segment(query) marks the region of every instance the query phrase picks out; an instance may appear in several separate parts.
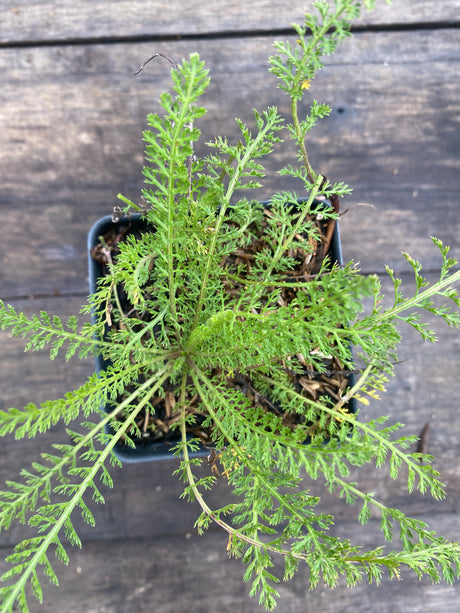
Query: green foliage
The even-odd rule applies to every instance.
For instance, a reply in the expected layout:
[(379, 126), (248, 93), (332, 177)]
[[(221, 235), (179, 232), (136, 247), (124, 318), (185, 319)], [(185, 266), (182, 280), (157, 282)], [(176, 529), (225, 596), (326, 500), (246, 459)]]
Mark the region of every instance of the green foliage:
[[(101, 244), (107, 261), (107, 274), (81, 311), (96, 313), (96, 323), (79, 326), (74, 316), (65, 322), (44, 312), (30, 318), (0, 302), (0, 327), (26, 339), (26, 350), (50, 349), (50, 358), (99, 354), (112, 365), (61, 399), (0, 412), (0, 435), (36, 436), (61, 421), (67, 425), (71, 443), (56, 445), (0, 493), (0, 529), (9, 529), (14, 522), (27, 523), (36, 535), (19, 543), (9, 558), (0, 593), (1, 612), (28, 611), (28, 593), (42, 601), (42, 574), (57, 585), (53, 559), (68, 564), (68, 545), (81, 545), (73, 520), (74, 512), (93, 525), (90, 503), (104, 503), (98, 484), (112, 486), (109, 466), (118, 462), (112, 450), (119, 441), (131, 447), (140, 434), (139, 417), (154, 411), (157, 401), (166, 402), (173, 388), (179, 438), (175, 451), (182, 460), (177, 474), (185, 481), (184, 497), (198, 501), (203, 511), (195, 524), (200, 533), (214, 521), (228, 533), (228, 552), (246, 564), (245, 580), (266, 610), (274, 610), (277, 598), (274, 558), (281, 555), (285, 563), (284, 579), (290, 579), (299, 568), (308, 567), (311, 588), (321, 581), (332, 587), (343, 577), (350, 587), (362, 580), (379, 583), (385, 571), (397, 578), (403, 565), (418, 575), (451, 582), (460, 576), (460, 546), (434, 534), (426, 524), (382, 503), (350, 479), (351, 467), (388, 465), (391, 479), (405, 478), (407, 489), (444, 498), (444, 488), (429, 456), (409, 451), (417, 437), (400, 436), (401, 423), (390, 423), (385, 415), (365, 423), (347, 409), (351, 397), (366, 401), (382, 392), (397, 360), (400, 323), (410, 324), (426, 340), (436, 340), (422, 316), (427, 312), (458, 328), (460, 299), (454, 285), (460, 278), (447, 248), (436, 238), (442, 261), (438, 280), (430, 285), (419, 262), (404, 254), (414, 274), (415, 290), (408, 298), (401, 292), (401, 281), (388, 269), (394, 288), (392, 304), (383, 308), (379, 277), (362, 275), (351, 263), (341, 268), (325, 258), (313, 274), (293, 277), (299, 251), (307, 261), (322, 241), (315, 198), (320, 192), (334, 201), (351, 191), (343, 182), (331, 183), (312, 169), (307, 152), (307, 135), (330, 110), (327, 105), (313, 101), (305, 118), (299, 120), (298, 107), (323, 60), (350, 32), (351, 20), (359, 16), (361, 2), (338, 0), (332, 5), (318, 0), (315, 14), (307, 15), (294, 43), (277, 42), (269, 68), (291, 100), (292, 120), (285, 122), (275, 107), (255, 112), (253, 127), (236, 120), (241, 138), (235, 143), (219, 136), (210, 145), (210, 154), (198, 160), (193, 146), (200, 137), (199, 123), (207, 111), (200, 101), (210, 80), (207, 71), (196, 53), (171, 70), (174, 93), (160, 96), (163, 113), (148, 116), (144, 200), (142, 208), (121, 197), (127, 209), (141, 210), (149, 231), (120, 241), (115, 259), (108, 245)], [(269, 215), (261, 206), (235, 197), (236, 190), (258, 188), (264, 175), (263, 159), (279, 144), (282, 127), (297, 144), (300, 165), (288, 165), (279, 172), (301, 180), (309, 197), (294, 207), (298, 195), (282, 192), (272, 195)], [(335, 518), (318, 510), (319, 498), (308, 489), (309, 481), (320, 480), (347, 504), (356, 505), (358, 522), (365, 524), (377, 513), (387, 545), (369, 551), (329, 533)], [(326, 372), (328, 362), (353, 370), (357, 359), (360, 365), (356, 381), (334, 397), (306, 395), (292, 377), (306, 371)], [(211, 437), (210, 473), (198, 479), (194, 473), (203, 460), (193, 455), (200, 443), (189, 435), (188, 426), (197, 419)], [(212, 510), (203, 495), (212, 488), (219, 473), (235, 495), (233, 504)], [(332, 228), (338, 213), (333, 208), (320, 211), (325, 228)], [(234, 258), (260, 241), (260, 247), (250, 254), (250, 267)], [(363, 298), (370, 298), (373, 306), (364, 312)]]

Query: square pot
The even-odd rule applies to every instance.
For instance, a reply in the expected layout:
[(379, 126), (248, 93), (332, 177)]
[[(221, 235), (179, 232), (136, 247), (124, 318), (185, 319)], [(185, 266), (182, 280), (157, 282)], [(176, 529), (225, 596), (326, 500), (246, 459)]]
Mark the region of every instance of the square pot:
[[(89, 279), (90, 293), (92, 294), (96, 291), (98, 279), (103, 275), (103, 264), (95, 260), (91, 255), (92, 249), (100, 243), (99, 237), (112, 230), (116, 232), (130, 224), (130, 233), (145, 228), (145, 223), (140, 214), (133, 214), (128, 219), (124, 218), (114, 223), (111, 216), (106, 216), (98, 220), (89, 231), (87, 245), (88, 251)], [(117, 444), (114, 450), (118, 458), (123, 462), (129, 463), (147, 461), (169, 459), (173, 457), (171, 449), (177, 441), (163, 441), (137, 445), (133, 448)], [(332, 263), (342, 266), (343, 264), (339, 228), (339, 221), (336, 222), (329, 249)], [(99, 372), (111, 364), (98, 355), (96, 359), (96, 371)], [(348, 404), (348, 409), (352, 414), (357, 412), (356, 401), (353, 397)], [(209, 450), (203, 447), (200, 451), (190, 453), (191, 457), (209, 455)], [(327, 201), (316, 201), (317, 207), (328, 206)], [(354, 383), (354, 375), (350, 374), (347, 378), (351, 387)], [(93, 322), (96, 322), (96, 314), (92, 313)], [(110, 409), (107, 405), (104, 410), (109, 413)], [(299, 199), (299, 204), (307, 199)], [(268, 202), (260, 203), (266, 206)]]

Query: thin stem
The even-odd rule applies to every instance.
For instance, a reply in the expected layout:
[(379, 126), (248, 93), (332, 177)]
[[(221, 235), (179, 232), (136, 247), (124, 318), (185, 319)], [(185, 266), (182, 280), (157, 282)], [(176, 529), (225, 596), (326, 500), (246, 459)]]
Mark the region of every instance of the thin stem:
[[(158, 390), (164, 381), (170, 374), (171, 367), (165, 367), (155, 376), (149, 379), (132, 393), (122, 402), (118, 405), (100, 421), (94, 424), (94, 427), (72, 447), (71, 452), (65, 454), (59, 462), (51, 467), (43, 475), (39, 481), (35, 481), (33, 486), (13, 501), (14, 506), (23, 508), (32, 494), (42, 488), (45, 483), (49, 483), (52, 477), (61, 473), (65, 466), (76, 457), (79, 451), (83, 448), (121, 412), (133, 402), (139, 394), (145, 390), (157, 380), (156, 384), (152, 387), (152, 393)], [(12, 505), (8, 507), (5, 506), (0, 514), (0, 525)]]
[[(379, 444), (384, 446), (416, 473), (420, 479), (419, 490), (424, 491), (421, 487), (427, 480), (430, 486), (432, 495), (437, 499), (441, 499), (445, 497), (445, 493), (443, 489), (443, 484), (423, 471), (423, 466), (399, 449), (393, 442), (389, 440), (373, 427), (370, 427), (366, 424), (356, 419), (355, 415), (350, 415), (339, 410), (364, 386), (375, 365), (371, 362), (362, 373), (358, 380), (338, 402), (332, 408), (311, 400), (294, 391), (289, 387), (279, 382), (276, 383), (278, 389), (287, 392), (292, 398), (296, 398), (301, 402), (325, 412), (331, 416), (350, 423), (355, 428), (362, 431), (368, 436), (376, 440)], [(258, 377), (272, 384), (272, 380), (268, 377), (259, 373)]]
[(291, 517), (298, 517), (299, 521), (305, 526), (311, 537), (315, 545), (317, 551), (322, 551), (324, 554), (324, 547), (319, 541), (317, 534), (310, 525), (306, 524), (306, 517), (300, 513), (289, 503), (285, 499), (281, 493), (274, 487), (270, 483), (259, 471), (256, 464), (249, 459), (248, 455), (228, 433), (209, 402), (208, 402), (199, 382), (198, 377), (205, 384), (209, 391), (213, 391), (213, 385), (202, 372), (195, 368), (195, 373), (191, 373), (196, 387), (200, 394), (202, 401), (214, 422), (226, 440), (230, 443), (232, 448), (238, 456), (240, 462), (246, 466), (256, 478), (263, 482), (265, 488), (289, 513)]
[[(302, 130), (298, 115), (298, 98), (292, 94), (291, 99), (291, 111), (292, 119), (297, 141), (307, 173), (307, 178), (312, 185), (317, 181), (319, 176), (313, 169), (310, 162), (305, 142), (305, 136)], [(303, 62), (306, 63), (312, 56), (317, 45), (324, 40), (327, 33), (337, 22), (341, 15), (346, 10), (344, 6), (336, 10), (336, 13), (317, 30), (313, 34), (307, 46), (302, 38), (300, 41), (303, 51)], [(295, 75), (292, 90), (296, 90), (299, 84), (306, 76), (299, 69)]]
[(222, 200), (208, 252), (205, 269), (203, 273), (201, 287), (190, 332), (192, 332), (198, 324), (206, 296), (206, 290), (210, 274), (214, 264), (214, 255), (219, 237), (221, 227), (224, 221), (227, 209), (234, 192), (238, 185), (242, 172), (254, 156), (254, 152), (258, 149), (260, 143), (271, 129), (274, 122), (267, 120), (265, 125), (247, 147), (243, 156), (239, 162), (231, 178), (225, 195)]
[[(123, 424), (112, 437), (110, 441), (102, 451), (99, 458), (91, 468), (75, 493), (65, 507), (65, 510), (53, 526), (46, 535), (42, 543), (31, 559), (27, 564), (25, 570), (17, 582), (12, 589), (4, 603), (4, 611), (9, 611), (13, 606), (20, 594), (23, 590), (30, 576), (43, 558), (51, 544), (55, 541), (59, 533), (66, 523), (71, 514), (82, 498), (85, 492), (94, 480), (98, 471), (112, 452), (116, 444), (127, 431), (132, 424), (139, 413), (144, 407), (161, 384), (161, 381), (157, 381), (157, 383), (139, 403)], [(101, 427), (100, 423), (83, 439), (87, 443)], [(138, 393), (153, 383), (153, 377), (135, 391)], [(121, 409), (121, 405), (116, 409), (116, 413)], [(79, 449), (84, 444), (83, 441), (78, 446)], [(128, 398), (132, 401), (134, 393)], [(128, 399), (122, 405), (129, 404)], [(167, 374), (163, 376), (163, 380), (166, 378)], [(110, 417), (108, 416), (105, 421)]]
[(434, 284), (425, 290), (421, 292), (416, 293), (413, 297), (404, 299), (401, 303), (377, 315), (372, 319), (377, 323), (400, 316), (399, 314), (411, 308), (423, 308), (423, 302), (428, 299), (437, 295), (446, 287), (448, 287), (460, 280), (460, 270), (459, 270), (446, 278)]
[(313, 184), (318, 180), (318, 176), (311, 166), (306, 148), (305, 139), (302, 132), (298, 116), (298, 101), (294, 96), (291, 100), (291, 111), (293, 123), (295, 130), (297, 139), (297, 143), (300, 149), (301, 153), (307, 173), (307, 177), (310, 183)]
[[(299, 231), (299, 229), (304, 222), (306, 217), (310, 214), (313, 203), (317, 195), (323, 179), (320, 175), (313, 186), (307, 202), (303, 204), (303, 210), (291, 232), (285, 239), (285, 240), (279, 243), (271, 261), (269, 266), (266, 267), (261, 283), (266, 284), (275, 267), (286, 252), (292, 242)], [(248, 312), (252, 309), (259, 298), (262, 291), (262, 286), (259, 291), (255, 288), (250, 302), (247, 308)], [(242, 293), (236, 308), (239, 308), (244, 298), (244, 293)], [(278, 288), (278, 283), (275, 284)]]

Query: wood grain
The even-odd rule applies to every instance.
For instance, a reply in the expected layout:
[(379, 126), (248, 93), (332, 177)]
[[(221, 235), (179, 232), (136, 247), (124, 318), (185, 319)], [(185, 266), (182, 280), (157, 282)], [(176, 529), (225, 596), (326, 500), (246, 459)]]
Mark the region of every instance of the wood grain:
[[(215, 531), (211, 531), (200, 538), (190, 532), (163, 535), (155, 538), (119, 539), (110, 541), (86, 543), (83, 550), (71, 550), (69, 566), (59, 568), (62, 588), (46, 586), (44, 605), (34, 603), (31, 609), (33, 613), (147, 613), (176, 613), (186, 611), (194, 613), (213, 613), (217, 610), (224, 613), (259, 613), (264, 610), (257, 606), (257, 599), (248, 597), (249, 585), (242, 583), (242, 568), (239, 561), (228, 559), (225, 552), (226, 536)], [(279, 611), (283, 613), (294, 613), (316, 611), (323, 613), (336, 613), (338, 608), (345, 613), (392, 613), (396, 610), (413, 613), (437, 613), (441, 611), (454, 611), (460, 594), (459, 584), (448, 586), (444, 584), (433, 585), (425, 579), (421, 581), (404, 570), (399, 582), (384, 576), (379, 586), (362, 583), (352, 589), (346, 587), (342, 580), (335, 589), (321, 587), (309, 592), (307, 573), (301, 568), (292, 581), (276, 584), (281, 596)], [(356, 525), (342, 524), (343, 532), (340, 536), (355, 541), (362, 538), (363, 529)], [(448, 514), (439, 517), (439, 529), (452, 537), (456, 536), (453, 527), (455, 516)], [(282, 564), (278, 561), (273, 570), (275, 575), (282, 576)], [(378, 543), (369, 538), (364, 545), (372, 547)]]
[[(311, 10), (312, 1), (286, 0), (275, 2), (271, 0), (234, 0), (230, 4), (225, 0), (191, 0), (187, 2), (172, 0), (166, 3), (159, 0), (121, 0), (82, 0), (77, 3), (70, 0), (3, 0), (0, 15), (0, 44), (34, 43), (46, 41), (86, 40), (143, 37), (176, 37), (194, 35), (217, 35), (228, 32), (268, 31), (290, 28), (293, 21), (302, 22), (305, 9)], [(429, 0), (407, 0), (403, 2), (395, 0), (391, 8), (382, 0), (377, 0), (376, 10), (368, 14), (365, 10), (362, 17), (357, 23), (362, 26), (439, 23), (443, 24), (458, 23), (460, 0), (444, 0), (440, 3)]]
[[(457, 440), (460, 421), (453, 392), (458, 375), (457, 363), (460, 352), (460, 335), (453, 333), (448, 327), (428, 316), (428, 321), (438, 334), (439, 344), (423, 343), (418, 334), (407, 326), (402, 326), (403, 343), (399, 352), (400, 363), (395, 368), (395, 377), (391, 379), (381, 401), (360, 406), (360, 422), (390, 414), (390, 422), (401, 421), (405, 426), (401, 434), (419, 434), (426, 421), (431, 423), (430, 447), (427, 451), (436, 457), (435, 467), (440, 470), (448, 492), (448, 499), (440, 504), (421, 494), (408, 495), (403, 476), (395, 482), (389, 478), (387, 469), (377, 469), (370, 465), (360, 469), (352, 469), (350, 479), (367, 491), (372, 491), (386, 506), (400, 506), (408, 515), (454, 513), (460, 503), (460, 451)], [(102, 492), (106, 499), (106, 505), (90, 505), (96, 517), (96, 528), (90, 528), (77, 518), (77, 523), (83, 540), (113, 539), (116, 533), (122, 538), (154, 538), (164, 533), (191, 532), (199, 508), (179, 500), (182, 487), (177, 478), (170, 477), (177, 466), (177, 460), (166, 461), (126, 466), (113, 471), (115, 486), (114, 491), (102, 486)], [(93, 370), (93, 360), (48, 363), (46, 351), (22, 354), (23, 341), (2, 334), (2, 366), (0, 370), (1, 410), (12, 406), (20, 408), (30, 401), (37, 403), (58, 397), (82, 384)], [(0, 462), (0, 483), (18, 476), (20, 469), (39, 459), (41, 453), (50, 450), (52, 444), (69, 441), (63, 424), (58, 424), (46, 435), (34, 439), (17, 441), (11, 436), (2, 440), (2, 454), (9, 462)], [(29, 314), (42, 309), (65, 318), (79, 310), (79, 297), (59, 299), (16, 301), (13, 306)], [(312, 488), (312, 494), (323, 497), (322, 508), (336, 515), (338, 521), (349, 521), (356, 517), (357, 509), (347, 506), (334, 495), (325, 494), (322, 482), (307, 482), (306, 487)], [(225, 479), (221, 479), (209, 496), (210, 506), (219, 506), (231, 502)], [(29, 534), (27, 529), (18, 527), (0, 536), (0, 544), (8, 545)], [(383, 291), (387, 296), (391, 296), (391, 283), (387, 277), (382, 277)], [(205, 462), (200, 473), (203, 477), (210, 472)], [(402, 292), (409, 291), (410, 283), (404, 280)], [(435, 281), (434, 274), (428, 280)]]
[[(93, 221), (112, 210), (118, 192), (138, 200), (142, 183), (143, 144), (140, 138), (147, 112), (157, 109), (158, 92), (169, 86), (169, 68), (160, 62), (134, 80), (128, 77), (135, 67), (153, 51), (149, 44), (2, 49), (0, 61), (6, 84), (0, 93), (2, 112), (0, 119), (1, 211), (9, 211), (3, 222), (7, 229), (0, 244), (0, 259), (4, 263), (0, 279), (0, 296), (25, 296), (86, 291), (85, 235)], [(426, 265), (435, 269), (440, 261), (429, 247), (428, 236), (434, 234), (451, 243), (454, 254), (458, 253), (460, 222), (457, 214), (460, 164), (456, 123), (460, 105), (459, 32), (441, 29), (435, 44), (430, 32), (359, 34), (344, 46), (344, 54), (317, 79), (311, 96), (330, 101), (335, 111), (311, 136), (311, 156), (316, 167), (335, 180), (344, 180), (355, 187), (355, 194), (344, 201), (344, 209), (356, 202), (372, 203), (377, 209), (356, 208), (343, 218), (342, 231), (345, 255), (359, 260), (366, 271), (382, 271), (384, 262), (396, 268), (403, 264), (399, 252), (405, 249), (424, 259)], [(203, 138), (198, 153), (205, 154), (205, 142), (220, 133), (238, 138), (234, 115), (252, 123), (251, 108), (279, 104), (283, 113), (287, 113), (286, 103), (267, 74), (265, 60), (271, 49), (271, 39), (263, 37), (252, 40), (162, 43), (154, 48), (177, 58), (197, 49), (208, 63), (213, 81), (205, 100), (210, 112), (202, 124)], [(293, 183), (273, 173), (295, 155), (287, 143), (267, 163), (268, 176), (264, 188), (253, 195), (263, 200), (277, 189), (292, 189)], [(20, 220), (24, 219), (29, 230), (26, 241)]]
[[(205, 101), (210, 110), (203, 128), (203, 142), (220, 133), (236, 140), (235, 115), (251, 123), (251, 108), (276, 104), (287, 115), (286, 102), (267, 74), (266, 56), (272, 52), (272, 35), (261, 33), (286, 28), (303, 7), (296, 0), (235, 2), (84, 0), (80, 2), (4, 0), (0, 9), (0, 210), (2, 217), (0, 248), (0, 296), (31, 315), (43, 308), (64, 318), (77, 312), (86, 295), (86, 232), (93, 221), (111, 211), (119, 191), (137, 200), (142, 183), (143, 146), (140, 137), (148, 111), (158, 111), (158, 94), (170, 85), (168, 65), (154, 62), (135, 80), (129, 76), (156, 50), (178, 58), (197, 50), (206, 61), (213, 79)], [(350, 182), (356, 189), (343, 203), (343, 209), (357, 203), (376, 206), (351, 208), (340, 221), (345, 258), (358, 260), (365, 272), (378, 272), (389, 300), (392, 287), (383, 272), (385, 262), (402, 274), (404, 289), (412, 284), (400, 252), (407, 249), (431, 271), (439, 270), (440, 258), (427, 237), (435, 234), (452, 246), (452, 255), (460, 257), (459, 187), (460, 39), (458, 27), (460, 0), (395, 0), (391, 11), (378, 1), (378, 9), (360, 22), (364, 30), (347, 41), (312, 85), (311, 96), (332, 103), (333, 114), (311, 136), (311, 156), (316, 167), (332, 179)], [(178, 499), (182, 485), (171, 475), (175, 460), (128, 466), (113, 471), (115, 490), (102, 489), (107, 504), (94, 507), (95, 529), (76, 519), (85, 547), (71, 552), (70, 566), (58, 568), (62, 589), (47, 588), (44, 605), (32, 604), (31, 613), (166, 613), (261, 612), (241, 580), (242, 564), (226, 558), (226, 536), (215, 529), (198, 539), (193, 527), (199, 509)], [(430, 422), (429, 448), (446, 484), (448, 498), (439, 504), (417, 493), (409, 497), (403, 478), (393, 481), (372, 466), (352, 471), (349, 478), (390, 506), (399, 506), (409, 515), (422, 519), (448, 537), (458, 538), (460, 475), (459, 420), (457, 387), (460, 346), (459, 332), (439, 325), (437, 345), (423, 344), (414, 331), (404, 328), (398, 366), (382, 400), (361, 409), (360, 420), (372, 419), (383, 413), (406, 424), (403, 433), (418, 434), (425, 423)], [(280, 583), (280, 612), (435, 613), (458, 609), (460, 584), (432, 586), (404, 572), (401, 583), (384, 579), (381, 585), (306, 591), (306, 577), (300, 573), (293, 582)], [(0, 340), (0, 410), (59, 397), (83, 383), (93, 370), (92, 360), (49, 363), (46, 350), (23, 355), (23, 341), (2, 332)], [(60, 423), (39, 439), (17, 441), (11, 436), (1, 439), (0, 482), (14, 478), (52, 444), (69, 440)], [(336, 515), (335, 535), (373, 547), (381, 543), (377, 516), (363, 529), (355, 520), (358, 509), (346, 505), (315, 482), (307, 485), (323, 498), (320, 507)], [(1, 561), (28, 530), (20, 525), (0, 536)], [(276, 189), (293, 189), (291, 184), (271, 174), (257, 197), (266, 198)], [(269, 174), (293, 158), (293, 151), (286, 144), (268, 165)], [(208, 497), (212, 507), (231, 499), (223, 479)]]

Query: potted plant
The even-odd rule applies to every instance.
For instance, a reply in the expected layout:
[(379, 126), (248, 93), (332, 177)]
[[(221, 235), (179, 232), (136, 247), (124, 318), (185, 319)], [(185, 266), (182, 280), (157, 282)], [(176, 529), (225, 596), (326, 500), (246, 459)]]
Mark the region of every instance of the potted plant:
[[(195, 524), (200, 533), (214, 521), (228, 533), (228, 552), (247, 564), (244, 580), (252, 583), (250, 591), (268, 611), (276, 607), (276, 578), (270, 571), (273, 556), (284, 557), (286, 580), (302, 565), (308, 568), (311, 588), (321, 581), (333, 587), (342, 576), (351, 587), (364, 578), (378, 583), (385, 569), (396, 578), (402, 565), (434, 580), (453, 581), (460, 573), (460, 545), (435, 535), (424, 523), (385, 505), (347, 479), (350, 466), (389, 462), (393, 479), (404, 466), (408, 487), (440, 498), (445, 494), (430, 456), (408, 449), (418, 438), (396, 435), (401, 424), (386, 425), (386, 416), (365, 423), (354, 410), (351, 400), (380, 394), (397, 361), (398, 323), (405, 322), (419, 331), (425, 340), (435, 340), (420, 316), (425, 310), (458, 327), (460, 299), (452, 284), (460, 280), (447, 248), (436, 238), (442, 262), (439, 280), (431, 284), (422, 276), (420, 263), (404, 254), (414, 273), (416, 290), (409, 298), (402, 295), (399, 279), (388, 269), (395, 288), (392, 304), (383, 308), (378, 277), (361, 275), (351, 263), (341, 267), (330, 254), (342, 197), (351, 190), (344, 184), (331, 182), (313, 170), (307, 151), (307, 134), (331, 109), (313, 100), (307, 114), (299, 108), (324, 55), (332, 52), (346, 35), (362, 4), (354, 0), (338, 0), (332, 5), (316, 2), (317, 15), (306, 15), (304, 26), (294, 26), (298, 39), (292, 43), (278, 42), (269, 66), (291, 103), (291, 118), (284, 121), (275, 107), (254, 114), (254, 127), (238, 122), (242, 137), (234, 144), (219, 136), (210, 146), (209, 156), (199, 159), (194, 152), (205, 110), (199, 101), (209, 82), (208, 72), (196, 53), (171, 68), (174, 93), (161, 94), (162, 113), (148, 116), (144, 200), (141, 206), (124, 199), (125, 208), (114, 208), (114, 224), (100, 232), (100, 242), (91, 252), (103, 274), (83, 313), (93, 313), (92, 323), (79, 324), (73, 315), (66, 323), (45, 313), (29, 318), (0, 302), (0, 326), (28, 338), (27, 349), (40, 349), (49, 343), (51, 360), (65, 347), (65, 357), (99, 355), (105, 368), (62, 399), (0, 412), (0, 433), (34, 437), (58, 422), (85, 418), (79, 430), (71, 430), (72, 444), (60, 445), (0, 494), (0, 526), (8, 529), (13, 521), (28, 522), (38, 535), (19, 544), (8, 560), (13, 566), (2, 577), (8, 584), (0, 590), (3, 613), (17, 604), (27, 612), (26, 585), (41, 600), (39, 566), (52, 582), (57, 580), (47, 552), (50, 547), (61, 562), (69, 559), (61, 534), (73, 544), (80, 543), (71, 519), (76, 508), (90, 524), (93, 516), (82, 498), (88, 490), (96, 501), (102, 501), (97, 482), (111, 485), (110, 464), (120, 463), (113, 451), (160, 440), (181, 460), (177, 473), (185, 482), (185, 495), (198, 501), (203, 511)], [(315, 510), (319, 499), (310, 494), (308, 480), (320, 477), (348, 503), (359, 504), (358, 521), (366, 523), (373, 507), (380, 515), (382, 532), (389, 543), (397, 527), (401, 538), (397, 549), (364, 551), (357, 545), (327, 533), (334, 517)], [(298, 147), (298, 164), (279, 171), (301, 183), (303, 198), (293, 193), (275, 193), (268, 204), (253, 203), (235, 195), (259, 185), (264, 173), (263, 160), (279, 142), (283, 128)], [(212, 510), (204, 497), (219, 475), (224, 477), (235, 496), (232, 504)], [(198, 479), (195, 468), (207, 462), (209, 474)], [(64, 496), (57, 503), (50, 499), (52, 493)]]
[[(174, 445), (181, 438), (176, 426), (180, 418), (179, 405), (175, 396), (177, 390), (174, 385), (166, 394), (164, 389), (154, 400), (155, 410), (147, 413), (143, 411), (139, 419), (140, 430), (132, 446), (121, 440), (114, 449), (118, 458), (124, 462), (134, 462), (165, 459), (170, 458)], [(112, 284), (112, 267), (124, 242), (134, 235), (152, 231), (141, 214), (120, 217), (118, 213), (113, 216), (105, 216), (94, 224), (88, 235), (88, 249), (90, 292), (96, 295), (98, 285), (107, 281)], [(343, 265), (338, 222), (327, 214), (329, 204), (316, 199), (311, 210), (316, 211), (312, 216), (315, 238), (310, 240), (310, 248), (306, 250), (298, 248), (293, 268), (289, 272), (290, 279), (303, 280), (316, 273), (322, 264)], [(353, 370), (339, 372), (336, 362), (335, 371), (329, 368), (329, 373), (309, 372), (305, 367), (295, 383), (296, 387), (301, 387), (313, 399), (327, 393), (334, 395), (331, 385), (337, 388), (335, 392), (353, 383), (355, 379)], [(265, 245), (263, 234), (254, 222), (253, 229), (260, 235), (245, 248), (241, 244), (229, 257), (228, 262), (235, 266), (244, 263), (247, 272), (254, 262), (257, 254)], [(195, 431), (201, 439), (200, 448), (190, 454), (200, 456), (209, 455), (209, 446), (213, 447), (207, 431), (197, 424), (190, 428), (191, 434)], [(125, 305), (116, 312), (125, 315), (129, 312), (138, 317), (142, 311), (137, 311), (121, 286), (112, 286), (118, 300)], [(259, 216), (262, 221), (266, 216), (273, 222), (276, 218), (269, 202), (252, 203), (254, 220)], [(109, 329), (115, 329), (118, 334), (120, 322), (113, 322), (101, 308), (92, 311), (93, 324), (97, 325), (101, 316), (107, 325), (105, 337), (109, 339)], [(236, 376), (228, 378), (229, 385), (247, 389), (251, 381), (239, 372)], [(96, 356), (96, 371), (105, 370), (111, 362), (101, 354)], [(293, 211), (300, 212), (306, 199), (301, 199), (290, 205)], [(269, 399), (259, 394), (258, 400), (266, 403), (265, 407), (271, 411), (276, 410)], [(346, 406), (350, 413), (356, 413), (356, 398), (350, 398)], [(285, 287), (283, 301), (293, 297), (290, 288)], [(236, 289), (227, 283), (226, 292), (235, 294)], [(104, 410), (110, 414), (111, 406), (107, 404)], [(287, 202), (282, 207), (287, 208)]]

